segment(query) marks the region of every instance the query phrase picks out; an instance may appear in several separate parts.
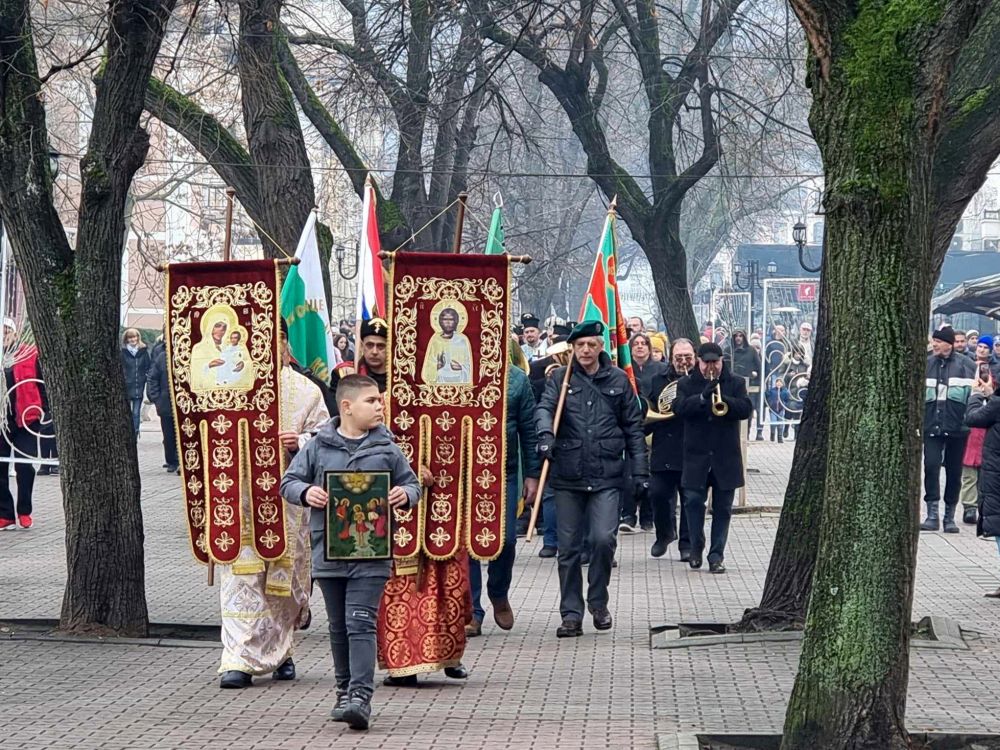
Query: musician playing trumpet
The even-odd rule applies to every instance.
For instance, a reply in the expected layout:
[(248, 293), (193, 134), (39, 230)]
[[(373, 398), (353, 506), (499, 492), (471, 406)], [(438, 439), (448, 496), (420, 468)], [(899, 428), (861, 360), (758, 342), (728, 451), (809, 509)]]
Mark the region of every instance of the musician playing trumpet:
[(695, 349), (690, 339), (680, 338), (674, 341), (670, 350), (670, 361), (667, 367), (650, 376), (648, 396), (650, 410), (647, 414), (645, 428), (646, 434), (651, 436), (650, 481), (649, 496), (652, 502), (656, 537), (651, 549), (651, 555), (656, 558), (663, 557), (670, 543), (677, 539), (681, 562), (687, 562), (690, 557), (690, 539), (685, 514), (681, 506), (679, 534), (677, 508), (683, 468), (684, 423), (674, 412), (679, 381), (695, 366)]
[(708, 559), (711, 573), (725, 573), (724, 556), (735, 490), (745, 484), (740, 441), (740, 422), (749, 418), (753, 410), (743, 378), (733, 376), (723, 362), (723, 352), (717, 344), (705, 343), (698, 350), (697, 366), (678, 383), (678, 394), (673, 410), (684, 421), (683, 464), (681, 484), (684, 509), (691, 539), (689, 566), (694, 569), (702, 567), (705, 542), (704, 526), (708, 489), (712, 489), (712, 505), (713, 511)]

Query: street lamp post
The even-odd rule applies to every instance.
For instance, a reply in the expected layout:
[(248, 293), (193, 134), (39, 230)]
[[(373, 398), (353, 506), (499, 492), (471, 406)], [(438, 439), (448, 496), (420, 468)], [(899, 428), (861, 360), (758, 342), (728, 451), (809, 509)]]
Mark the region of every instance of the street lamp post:
[(806, 264), (804, 257), (804, 250), (807, 240), (807, 226), (800, 220), (793, 226), (793, 240), (798, 249), (798, 261), (801, 267), (806, 271), (810, 273), (819, 273), (821, 269), (821, 265), (814, 268)]
[[(736, 289), (750, 293), (750, 311), (749, 319), (751, 331), (755, 330), (754, 323), (754, 312), (756, 304), (756, 289), (762, 289), (760, 266), (758, 260), (748, 260), (742, 264), (738, 260), (733, 262), (734, 285)], [(772, 277), (777, 273), (778, 267), (774, 261), (770, 261), (766, 267), (767, 275)], [(740, 276), (745, 276), (745, 282), (741, 282)]]

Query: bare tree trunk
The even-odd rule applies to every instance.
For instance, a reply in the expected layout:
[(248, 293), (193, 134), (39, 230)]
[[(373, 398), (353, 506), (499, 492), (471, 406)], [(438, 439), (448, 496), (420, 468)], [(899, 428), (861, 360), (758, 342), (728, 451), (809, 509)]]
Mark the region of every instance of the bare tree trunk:
[(140, 483), (134, 434), (123, 395), (125, 388), (117, 337), (126, 194), (148, 148), (148, 134), (138, 125), (147, 83), (174, 0), (112, 0), (108, 8), (109, 31), (105, 62), (97, 82), (92, 129), (81, 167), (82, 188), (76, 250), (71, 250), (52, 201), (52, 179), (49, 173), (47, 132), (28, 5), (25, 0), (2, 0), (0, 10), (0, 206), (25, 288), (29, 316), (35, 332), (60, 442), (68, 572), (60, 626), (66, 630), (144, 636), (149, 625), (144, 590), (143, 533), (140, 505)]

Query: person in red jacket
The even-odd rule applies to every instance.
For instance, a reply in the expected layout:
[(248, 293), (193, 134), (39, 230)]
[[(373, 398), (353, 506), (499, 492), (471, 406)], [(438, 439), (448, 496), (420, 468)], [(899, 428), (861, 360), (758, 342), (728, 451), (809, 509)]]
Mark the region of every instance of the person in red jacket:
[[(3, 395), (5, 403), (1, 412), (2, 428), (0, 432), (0, 461), (12, 458), (27, 459), (34, 458), (38, 453), (39, 424), (46, 409), (45, 397), (37, 349), (34, 345), (17, 342), (17, 326), (13, 319), (5, 318), (3, 322), (3, 366), (5, 379)], [(25, 530), (32, 526), (32, 499), (35, 471), (30, 461), (15, 462), (17, 489), (16, 507), (6, 479), (0, 483), (0, 530), (16, 528), (18, 523)]]

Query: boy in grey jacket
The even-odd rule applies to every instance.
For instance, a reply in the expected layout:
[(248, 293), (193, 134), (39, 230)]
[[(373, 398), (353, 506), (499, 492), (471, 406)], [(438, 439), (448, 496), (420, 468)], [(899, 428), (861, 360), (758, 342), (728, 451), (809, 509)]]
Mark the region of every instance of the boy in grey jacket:
[(389, 504), (394, 508), (416, 505), (421, 495), (418, 479), (383, 423), (383, 399), (374, 380), (364, 375), (349, 375), (339, 382), (336, 395), (340, 416), (328, 422), (294, 459), (281, 480), (281, 493), (286, 502), (312, 507), (318, 511), (311, 514), (312, 574), (322, 592), (327, 610), (337, 686), (337, 703), (330, 716), (356, 729), (367, 729), (369, 725), (376, 659), (376, 622), (380, 598), (391, 571), (391, 560), (329, 561), (325, 558), (325, 510), (328, 500), (323, 474), (328, 471), (390, 472)]

